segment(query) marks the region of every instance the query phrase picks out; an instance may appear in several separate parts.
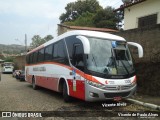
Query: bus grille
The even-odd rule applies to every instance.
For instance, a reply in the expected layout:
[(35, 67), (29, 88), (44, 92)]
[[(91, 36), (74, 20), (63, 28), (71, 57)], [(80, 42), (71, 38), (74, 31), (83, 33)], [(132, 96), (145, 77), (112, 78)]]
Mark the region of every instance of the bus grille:
[[(119, 89), (116, 88), (119, 86), (106, 86), (102, 89), (107, 90), (119, 90)], [(120, 87), (120, 90), (128, 90), (129, 89), (133, 87), (132, 85), (123, 85), (118, 87)]]
[(126, 97), (131, 93), (129, 92), (125, 92), (121, 93), (104, 93), (104, 96), (107, 98), (122, 97)]

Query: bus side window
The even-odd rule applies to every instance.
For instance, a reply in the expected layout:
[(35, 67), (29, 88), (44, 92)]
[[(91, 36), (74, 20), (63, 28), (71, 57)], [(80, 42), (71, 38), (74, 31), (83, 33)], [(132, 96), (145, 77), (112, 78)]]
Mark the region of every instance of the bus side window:
[(39, 50), (38, 53), (38, 57), (37, 61), (39, 62), (43, 62), (44, 60), (44, 48), (43, 48)]
[(52, 59), (53, 46), (52, 44), (48, 46), (45, 48), (45, 61), (51, 61)]
[(64, 41), (62, 40), (54, 44), (53, 56), (53, 60), (60, 63), (68, 65), (69, 63), (67, 56), (66, 48), (64, 44)]
[(74, 44), (73, 47), (73, 60), (71, 61), (74, 66), (79, 69), (83, 71), (84, 70), (84, 66), (83, 53), (83, 48), (82, 44)]
[(32, 64), (33, 55), (32, 52), (29, 56), (29, 63)]
[(33, 63), (37, 63), (37, 56), (38, 52), (37, 51), (33, 53), (32, 63), (33, 61)]
[(29, 55), (27, 55), (26, 58), (26, 63), (29, 64)]

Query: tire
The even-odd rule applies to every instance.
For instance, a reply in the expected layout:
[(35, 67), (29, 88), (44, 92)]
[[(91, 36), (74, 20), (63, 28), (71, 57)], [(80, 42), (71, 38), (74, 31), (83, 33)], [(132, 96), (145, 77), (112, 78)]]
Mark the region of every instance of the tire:
[(68, 95), (66, 82), (64, 82), (63, 85), (63, 97), (65, 102), (71, 102), (71, 97)]
[(16, 75), (16, 79), (18, 79), (18, 75)]
[(20, 78), (20, 82), (24, 81), (23, 80), (23, 78)]
[(37, 91), (38, 87), (35, 83), (35, 78), (33, 76), (32, 81), (32, 87), (35, 91), (36, 89)]

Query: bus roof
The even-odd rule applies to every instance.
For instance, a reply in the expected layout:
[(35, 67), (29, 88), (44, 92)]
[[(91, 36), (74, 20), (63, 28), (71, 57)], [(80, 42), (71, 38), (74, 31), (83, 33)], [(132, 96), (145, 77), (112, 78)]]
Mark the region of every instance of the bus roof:
[(81, 30), (73, 30), (68, 32), (67, 32), (49, 41), (43, 44), (29, 52), (28, 53), (28, 54), (33, 52), (46, 46), (50, 44), (58, 41), (64, 38), (75, 35), (92, 37), (111, 40), (121, 41), (125, 41), (126, 40), (122, 37), (108, 33), (101, 32), (95, 31)]

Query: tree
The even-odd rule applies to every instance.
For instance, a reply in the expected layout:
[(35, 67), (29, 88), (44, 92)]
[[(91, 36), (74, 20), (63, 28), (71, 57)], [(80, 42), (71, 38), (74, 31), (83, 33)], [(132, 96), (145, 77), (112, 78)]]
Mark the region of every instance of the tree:
[(98, 1), (96, 0), (86, 0), (84, 1), (80, 1), (68, 3), (66, 7), (65, 8), (66, 12), (62, 14), (61, 15), (59, 19), (60, 19), (61, 23), (67, 22), (69, 21), (73, 21), (77, 19), (79, 17), (84, 13), (88, 12), (91, 13), (95, 13), (99, 10), (103, 8), (100, 6)]
[(46, 40), (44, 41), (48, 41), (54, 38), (53, 37), (52, 35), (48, 35), (42, 39)]
[(104, 9), (100, 6), (97, 0), (86, 0), (84, 1), (80, 1), (68, 3), (66, 7), (65, 6), (66, 12), (62, 14), (61, 14), (60, 18), (59, 18), (61, 22), (62, 23), (66, 25), (75, 26), (83, 26), (92, 27), (105, 28), (116, 29), (120, 29), (122, 25), (120, 25), (120, 24), (123, 19), (123, 13), (121, 12), (114, 12), (114, 8), (113, 8), (109, 6)]
[(13, 57), (8, 57), (4, 58), (4, 61), (7, 62), (13, 62)]
[(114, 8), (113, 8), (109, 6), (104, 9), (99, 10), (93, 19), (93, 23), (94, 23), (96, 27), (102, 28), (106, 28), (117, 29), (118, 27), (119, 22), (121, 22), (122, 18), (120, 17), (119, 16), (115, 11), (114, 13)]
[(42, 38), (38, 35), (34, 35), (32, 39), (31, 47), (34, 48), (35, 48), (50, 40), (54, 38), (53, 37), (52, 35), (48, 35), (43, 38)]
[(64, 24), (74, 26), (81, 26), (90, 27), (94, 27), (95, 26), (93, 22), (93, 17), (96, 15), (93, 13), (85, 12), (87, 13), (84, 13), (74, 21), (69, 22), (65, 22)]

